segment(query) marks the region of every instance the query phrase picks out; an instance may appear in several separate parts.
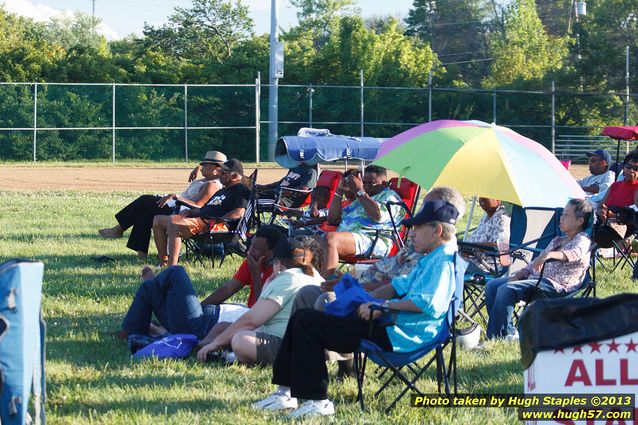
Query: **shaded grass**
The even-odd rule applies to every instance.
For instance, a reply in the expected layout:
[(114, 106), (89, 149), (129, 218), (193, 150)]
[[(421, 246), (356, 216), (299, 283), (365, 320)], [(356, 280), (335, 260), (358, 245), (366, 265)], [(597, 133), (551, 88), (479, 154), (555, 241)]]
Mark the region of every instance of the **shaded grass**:
[[(195, 423), (242, 423), (287, 422), (281, 414), (254, 412), (249, 404), (272, 391), (270, 368), (200, 364), (192, 358), (184, 361), (131, 361), (125, 342), (115, 339), (115, 333), (139, 283), (139, 272), (143, 264), (125, 246), (125, 240), (104, 240), (97, 235), (98, 228), (114, 224), (113, 214), (138, 194), (122, 193), (85, 193), (65, 191), (16, 195), (12, 192), (0, 192), (4, 200), (0, 215), (0, 261), (18, 257), (42, 260), (45, 265), (43, 313), (48, 325), (47, 350), (48, 419), (51, 424), (102, 423), (116, 424)], [(363, 415), (355, 402), (356, 384), (353, 380), (331, 385), (330, 394), (337, 406), (337, 414), (333, 421), (339, 423), (480, 423), (509, 424), (519, 423), (514, 409), (412, 409), (406, 399), (387, 417), (382, 411), (391, 399), (385, 396), (375, 398), (371, 396), (381, 383), (372, 377), (366, 383), (368, 410)], [(522, 393), (522, 370), (518, 345), (504, 342), (488, 342), (484, 351), (459, 351), (459, 387), (461, 392), (494, 393)], [(238, 258), (228, 258), (223, 267), (212, 270), (197, 264), (185, 264), (199, 295), (203, 297), (230, 277), (239, 264)], [(599, 296), (635, 290), (625, 269), (613, 275), (599, 271)], [(425, 392), (437, 392), (433, 373), (428, 373), (420, 382)], [(114, 263), (100, 264), (91, 258), (105, 254), (115, 259)], [(239, 293), (233, 301), (245, 302), (246, 293)], [(335, 367), (330, 365), (331, 375), (335, 374)]]

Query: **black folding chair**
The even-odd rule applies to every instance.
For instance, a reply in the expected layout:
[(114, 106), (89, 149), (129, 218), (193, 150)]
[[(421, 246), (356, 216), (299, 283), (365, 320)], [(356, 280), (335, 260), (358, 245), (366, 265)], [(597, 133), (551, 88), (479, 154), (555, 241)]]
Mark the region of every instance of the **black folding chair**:
[[(234, 253), (246, 257), (249, 233), (253, 226), (257, 223), (256, 216), (256, 182), (258, 170), (255, 170), (250, 176), (246, 178), (246, 185), (250, 191), (250, 195), (248, 201), (244, 214), (240, 219), (235, 220), (225, 221), (228, 225), (229, 229), (235, 229), (226, 231), (210, 231), (204, 232), (184, 241), (186, 260), (192, 254), (195, 260), (203, 264), (203, 257), (210, 256), (211, 260), (211, 266), (214, 267), (215, 258), (219, 256), (220, 260), (219, 267), (223, 264), (226, 256)], [(216, 222), (221, 222), (217, 218)]]

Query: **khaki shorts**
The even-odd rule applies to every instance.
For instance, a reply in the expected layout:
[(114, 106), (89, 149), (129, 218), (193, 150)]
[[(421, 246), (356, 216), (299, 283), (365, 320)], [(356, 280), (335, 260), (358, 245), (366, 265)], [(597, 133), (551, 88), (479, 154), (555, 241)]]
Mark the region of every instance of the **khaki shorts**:
[(257, 363), (266, 364), (273, 364), (278, 352), (282, 339), (274, 335), (258, 331), (256, 334), (256, 359)]
[(199, 218), (194, 218), (184, 217), (180, 215), (174, 215), (172, 218), (172, 223), (178, 227), (178, 234), (181, 238), (188, 239), (194, 236), (210, 229), (212, 231), (228, 231), (228, 226), (224, 223), (211, 223), (210, 221)]

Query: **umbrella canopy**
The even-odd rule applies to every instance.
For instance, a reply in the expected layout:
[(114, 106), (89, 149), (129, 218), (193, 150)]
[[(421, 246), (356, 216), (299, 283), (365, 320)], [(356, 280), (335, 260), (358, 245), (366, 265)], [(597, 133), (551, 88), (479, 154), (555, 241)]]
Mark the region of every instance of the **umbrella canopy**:
[(608, 126), (603, 129), (601, 134), (616, 139), (621, 140), (632, 141), (638, 139), (638, 126)]
[(570, 198), (585, 198), (585, 194), (575, 180), (553, 154), (540, 144), (507, 128), (476, 121), (439, 120), (424, 124), (406, 131), (382, 143), (374, 163), (397, 172), (429, 190), (435, 186), (451, 186), (465, 195), (482, 196), (501, 200), (524, 206), (549, 207), (562, 207)]

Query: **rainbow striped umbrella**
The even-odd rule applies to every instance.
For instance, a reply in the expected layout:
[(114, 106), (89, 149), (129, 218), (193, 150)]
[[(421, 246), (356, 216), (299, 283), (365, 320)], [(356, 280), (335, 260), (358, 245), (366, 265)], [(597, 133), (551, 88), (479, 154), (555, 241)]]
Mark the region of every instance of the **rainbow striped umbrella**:
[(381, 146), (374, 163), (399, 173), (429, 190), (435, 186), (449, 186), (455, 188), (465, 195), (480, 196), (503, 200), (522, 206), (551, 207), (562, 207), (570, 198), (584, 198), (585, 194), (575, 180), (554, 155), (540, 144), (507, 128), (478, 121), (437, 120), (412, 128), (384, 142)]

